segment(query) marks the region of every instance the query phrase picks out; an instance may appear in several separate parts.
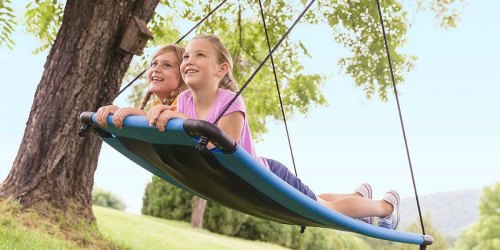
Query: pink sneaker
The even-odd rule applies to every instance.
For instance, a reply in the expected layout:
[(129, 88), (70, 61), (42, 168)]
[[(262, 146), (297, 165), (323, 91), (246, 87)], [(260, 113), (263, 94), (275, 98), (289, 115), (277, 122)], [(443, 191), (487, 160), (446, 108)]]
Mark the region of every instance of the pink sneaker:
[(398, 194), (395, 190), (389, 190), (384, 196), (383, 200), (384, 200), (393, 206), (393, 210), (391, 214), (385, 218), (381, 218), (378, 223), (379, 226), (382, 227), (390, 229), (395, 229), (398, 225), (400, 218), (399, 210), (400, 202), (400, 198)]
[[(363, 183), (354, 191), (360, 194), (363, 198), (372, 199), (372, 190), (371, 186), (367, 183)], [(370, 217), (364, 217), (362, 218), (358, 218), (358, 220), (360, 220), (366, 223), (371, 224), (372, 224), (372, 218)]]

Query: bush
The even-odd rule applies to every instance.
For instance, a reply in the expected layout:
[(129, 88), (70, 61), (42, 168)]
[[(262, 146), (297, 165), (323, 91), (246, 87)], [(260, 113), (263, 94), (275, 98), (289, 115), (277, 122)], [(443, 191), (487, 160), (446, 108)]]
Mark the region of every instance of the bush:
[(187, 192), (172, 185), (158, 177), (153, 176), (152, 180), (146, 187), (143, 201), (143, 205), (141, 210), (142, 214), (173, 220), (190, 221), (191, 213), (191, 203), (194, 196), (190, 193)]
[(123, 201), (112, 194), (112, 193), (99, 188), (94, 188), (92, 192), (92, 199), (93, 205), (101, 206), (103, 207), (107, 207), (119, 210), (125, 210), (125, 205)]
[(210, 231), (229, 236), (235, 236), (239, 232), (242, 225), (246, 222), (249, 217), (250, 216), (242, 213), (225, 207), (213, 202), (208, 202), (207, 205), (204, 216), (204, 220), (203, 227)]
[(275, 222), (251, 216), (250, 216), (245, 223), (241, 226), (240, 230), (236, 236), (237, 237), (253, 240), (257, 240), (282, 245), (282, 246), (296, 248), (297, 243), (297, 239), (300, 238), (300, 227), (293, 225), (288, 225)]

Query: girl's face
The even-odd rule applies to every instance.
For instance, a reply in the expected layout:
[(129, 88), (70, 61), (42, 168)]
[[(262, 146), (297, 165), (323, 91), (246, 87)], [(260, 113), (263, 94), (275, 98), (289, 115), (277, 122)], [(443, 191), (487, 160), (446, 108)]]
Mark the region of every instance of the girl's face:
[(205, 39), (194, 39), (187, 44), (180, 68), (184, 81), (190, 88), (194, 90), (202, 88), (218, 88), (219, 80), (228, 72), (222, 64), (217, 63), (217, 53), (211, 42)]
[(151, 65), (147, 72), (147, 81), (150, 83), (149, 90), (162, 99), (169, 97), (171, 92), (175, 90), (180, 86), (182, 81), (179, 67), (179, 63), (175, 52), (170, 51), (159, 55), (152, 60)]

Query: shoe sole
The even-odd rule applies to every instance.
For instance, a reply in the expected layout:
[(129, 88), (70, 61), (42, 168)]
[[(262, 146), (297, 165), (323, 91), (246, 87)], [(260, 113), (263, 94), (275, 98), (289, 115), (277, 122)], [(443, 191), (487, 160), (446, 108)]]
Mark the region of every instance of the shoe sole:
[(368, 192), (368, 197), (366, 197), (364, 198), (372, 199), (372, 190), (371, 186), (367, 183), (363, 183), (362, 185), (366, 187), (364, 188), (367, 188)]
[[(394, 230), (396, 229), (399, 223), (400, 219), (400, 208), (399, 210), (400, 204), (400, 197), (398, 193), (394, 190), (390, 190), (387, 192), (395, 196), (396, 198), (397, 214), (397, 220), (396, 224), (394, 228)], [(388, 202), (390, 203), (389, 200)], [(396, 209), (395, 207), (394, 209)]]

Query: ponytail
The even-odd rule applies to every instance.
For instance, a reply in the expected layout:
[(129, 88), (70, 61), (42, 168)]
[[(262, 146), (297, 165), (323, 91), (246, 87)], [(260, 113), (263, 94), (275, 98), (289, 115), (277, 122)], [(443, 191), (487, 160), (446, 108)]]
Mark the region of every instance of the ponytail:
[(141, 101), (141, 105), (140, 105), (139, 109), (144, 110), (144, 109), (146, 105), (150, 99), (151, 95), (152, 95), (154, 94), (150, 91), (148, 91), (144, 96)]
[(225, 89), (227, 89), (231, 91), (236, 92), (238, 91), (238, 89), (234, 80), (233, 79), (231, 72), (228, 72), (223, 78), (219, 84), (219, 87)]

